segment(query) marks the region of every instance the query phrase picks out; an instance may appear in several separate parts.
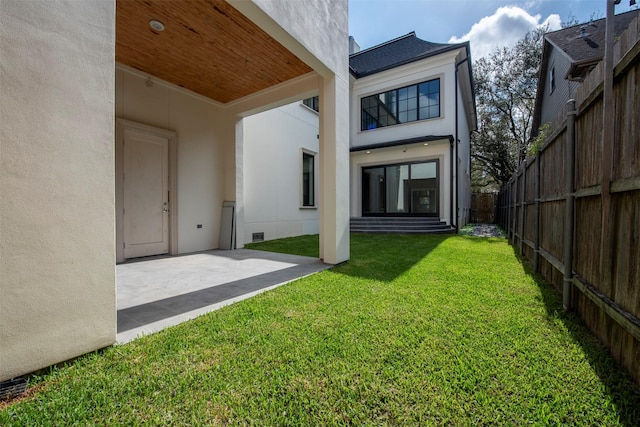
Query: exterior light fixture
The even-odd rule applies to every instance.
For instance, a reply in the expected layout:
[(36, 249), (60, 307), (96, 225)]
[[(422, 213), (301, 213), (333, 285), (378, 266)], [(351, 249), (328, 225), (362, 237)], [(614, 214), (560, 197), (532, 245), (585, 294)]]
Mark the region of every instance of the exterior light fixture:
[(154, 30), (158, 32), (161, 32), (165, 30), (165, 25), (161, 22), (157, 20), (150, 20), (149, 23), (150, 27)]

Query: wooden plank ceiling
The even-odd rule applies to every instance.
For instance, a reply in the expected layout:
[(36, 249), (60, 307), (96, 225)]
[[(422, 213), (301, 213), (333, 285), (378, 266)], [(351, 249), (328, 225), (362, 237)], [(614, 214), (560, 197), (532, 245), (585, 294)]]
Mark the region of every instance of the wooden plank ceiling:
[[(199, 0), (177, 1), (155, 0), (116, 0), (116, 61), (185, 88), (219, 102), (226, 103), (310, 72), (311, 68), (223, 0)], [(149, 20), (158, 20), (164, 24), (166, 30), (159, 32), (150, 27)]]

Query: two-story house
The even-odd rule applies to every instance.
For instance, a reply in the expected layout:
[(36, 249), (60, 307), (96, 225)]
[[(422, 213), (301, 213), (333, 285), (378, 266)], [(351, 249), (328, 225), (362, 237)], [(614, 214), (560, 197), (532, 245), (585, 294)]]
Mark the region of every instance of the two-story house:
[(433, 43), (419, 39), (414, 32), (350, 55), (350, 208), (353, 229), (353, 217), (429, 217), (437, 219), (452, 228), (464, 226), (468, 221), (470, 206), (470, 134), (476, 127), (476, 114), (469, 43), (449, 44)]
[[(541, 126), (552, 121), (575, 92), (588, 73), (603, 59), (605, 47), (605, 39), (606, 19), (601, 19), (569, 27), (545, 34), (543, 44), (542, 55), (532, 125), (535, 135)], [(616, 15), (614, 19), (615, 37), (619, 37), (636, 17), (640, 16), (640, 8), (628, 12)]]
[[(415, 232), (452, 231), (467, 224), (470, 208), (470, 132), (477, 128), (469, 43), (441, 44), (422, 41), (414, 32), (360, 52), (358, 44), (350, 36), (350, 125), (350, 186), (349, 207), (352, 231)], [(244, 140), (243, 169), (247, 172), (243, 181), (244, 208), (239, 214), (238, 246), (255, 241), (318, 233), (318, 146), (317, 135), (319, 103), (316, 96), (246, 118), (244, 122)], [(269, 174), (261, 173), (265, 164), (273, 165), (277, 173)]]

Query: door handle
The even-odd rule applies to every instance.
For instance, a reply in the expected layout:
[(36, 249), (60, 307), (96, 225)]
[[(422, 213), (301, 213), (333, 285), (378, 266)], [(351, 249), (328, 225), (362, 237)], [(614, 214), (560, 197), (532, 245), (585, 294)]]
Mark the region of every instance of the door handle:
[(169, 211), (169, 209), (165, 208), (163, 208), (162, 211), (164, 213), (168, 213)]

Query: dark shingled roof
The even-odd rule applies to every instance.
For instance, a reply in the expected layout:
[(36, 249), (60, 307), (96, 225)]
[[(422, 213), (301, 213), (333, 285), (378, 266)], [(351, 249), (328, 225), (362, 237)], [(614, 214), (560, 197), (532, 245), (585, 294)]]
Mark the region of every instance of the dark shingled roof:
[(417, 38), (415, 32), (414, 32), (384, 43), (350, 55), (349, 60), (351, 73), (357, 78), (363, 77), (403, 65), (452, 50), (464, 47), (468, 47), (468, 42), (457, 44), (445, 44), (428, 42)]
[[(573, 72), (580, 71), (581, 66), (596, 63), (604, 57), (605, 39), (606, 19), (600, 19), (588, 23), (577, 25), (546, 34), (545, 39), (563, 51), (571, 60), (573, 64), (569, 77), (584, 77), (582, 76), (572, 76)], [(640, 15), (640, 9), (616, 15), (614, 19), (616, 37), (620, 35), (626, 30), (630, 23), (636, 16)], [(582, 36), (583, 28), (585, 34)]]

